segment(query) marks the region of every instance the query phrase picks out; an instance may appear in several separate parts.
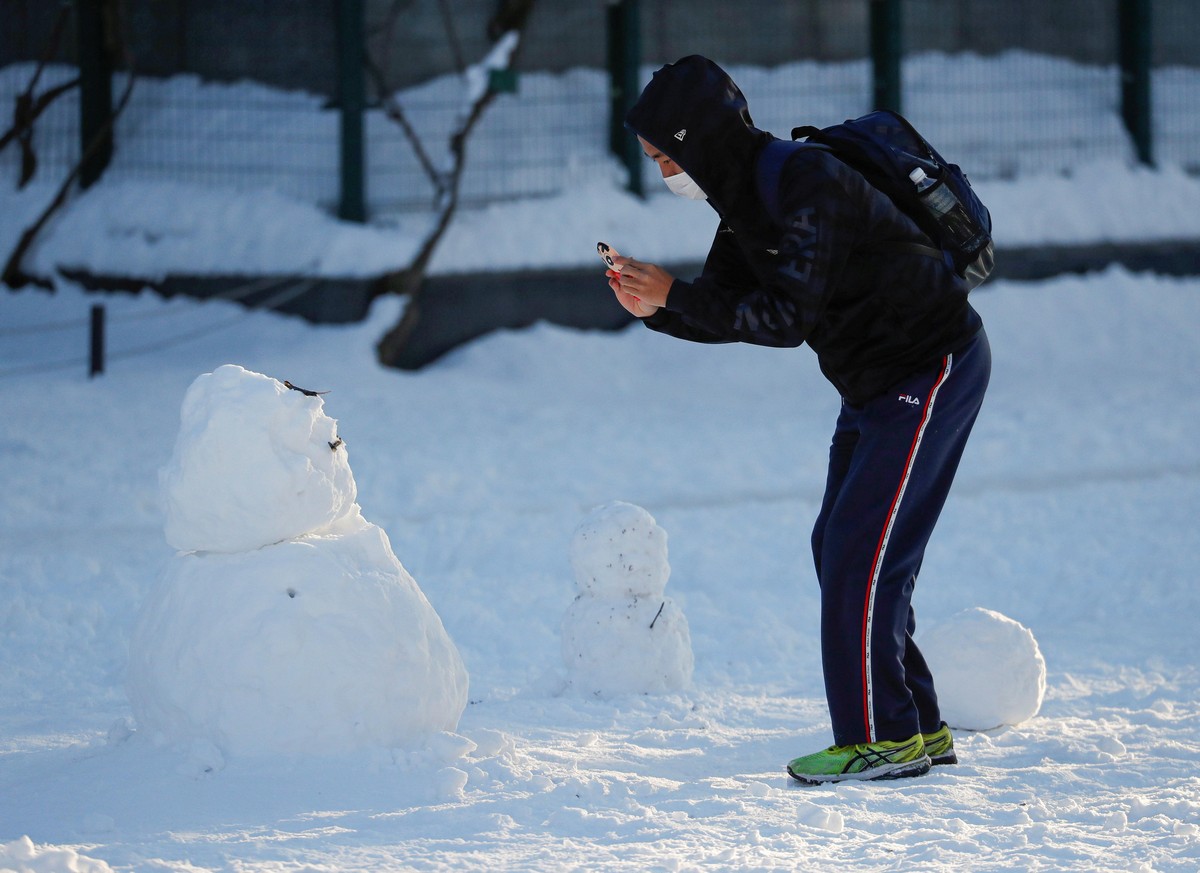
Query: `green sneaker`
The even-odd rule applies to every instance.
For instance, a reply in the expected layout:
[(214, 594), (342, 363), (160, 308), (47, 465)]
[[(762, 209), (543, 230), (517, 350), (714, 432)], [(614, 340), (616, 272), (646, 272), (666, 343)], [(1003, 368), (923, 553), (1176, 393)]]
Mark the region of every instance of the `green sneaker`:
[(954, 749), (953, 738), (948, 724), (943, 721), (939, 729), (932, 733), (922, 734), (926, 752), (930, 758), (932, 765), (946, 765), (959, 763)]
[(882, 741), (873, 743), (830, 747), (822, 751), (792, 760), (787, 767), (789, 775), (801, 782), (812, 784), (853, 780), (890, 779), (919, 776), (929, 771), (931, 764), (921, 733), (903, 741)]

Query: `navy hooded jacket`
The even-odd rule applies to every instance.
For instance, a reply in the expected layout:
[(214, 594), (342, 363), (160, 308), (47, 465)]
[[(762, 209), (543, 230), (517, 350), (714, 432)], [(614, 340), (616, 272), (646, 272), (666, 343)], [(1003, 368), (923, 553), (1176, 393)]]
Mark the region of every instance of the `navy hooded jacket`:
[(743, 94), (723, 70), (709, 59), (692, 55), (658, 70), (626, 117), (626, 126), (676, 163), (702, 188), (721, 220), (701, 276), (692, 282), (674, 280), (665, 306), (643, 321), (648, 327), (679, 338), (701, 342), (743, 342), (788, 348), (807, 342), (817, 354), (822, 371), (847, 401), (859, 405), (966, 344), (980, 329), (982, 321), (967, 301), (967, 285), (945, 263), (926, 255), (878, 246), (881, 241), (932, 244), (915, 223), (853, 169), (820, 148), (800, 148), (787, 160), (777, 178), (781, 222), (769, 216), (758, 190), (758, 162), (772, 135), (753, 126)]

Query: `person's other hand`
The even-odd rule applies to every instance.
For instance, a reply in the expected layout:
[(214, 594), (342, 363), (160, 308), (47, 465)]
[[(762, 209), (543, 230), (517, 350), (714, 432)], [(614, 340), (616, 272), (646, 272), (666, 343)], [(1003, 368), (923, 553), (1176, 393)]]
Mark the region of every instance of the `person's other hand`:
[(624, 290), (621, 285), (621, 274), (611, 269), (606, 271), (609, 284), (621, 306), (637, 318), (645, 318), (655, 313), (659, 307), (647, 303), (635, 295)]
[(645, 317), (666, 304), (667, 297), (674, 277), (658, 265), (639, 261), (631, 257), (617, 256), (614, 261), (621, 268), (619, 273), (610, 269), (606, 274), (619, 302), (630, 312), (639, 317)]

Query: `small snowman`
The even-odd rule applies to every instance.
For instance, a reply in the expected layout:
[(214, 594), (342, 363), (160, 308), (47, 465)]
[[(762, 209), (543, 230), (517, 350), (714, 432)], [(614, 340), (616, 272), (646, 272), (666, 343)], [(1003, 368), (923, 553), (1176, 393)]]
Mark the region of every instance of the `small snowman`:
[(576, 693), (604, 697), (625, 694), (658, 693), (684, 689), (690, 682), (695, 664), (685, 615), (664, 592), (670, 571), (667, 556), (667, 534), (644, 508), (617, 500), (594, 509), (574, 532), (569, 554), (578, 594), (562, 620), (562, 651), (567, 670), (569, 687)]
[(383, 530), (362, 518), (346, 446), (317, 393), (227, 364), (196, 379), (185, 395), (174, 455), (160, 473), (167, 542), (177, 550), (142, 608), (131, 639), (127, 688), (139, 728), (161, 745), (209, 749), (208, 757), (221, 762), (229, 755), (333, 755), (361, 749), (408, 747), (439, 731), (454, 731), (465, 708), (468, 680), (462, 659), (432, 606), (396, 557)]

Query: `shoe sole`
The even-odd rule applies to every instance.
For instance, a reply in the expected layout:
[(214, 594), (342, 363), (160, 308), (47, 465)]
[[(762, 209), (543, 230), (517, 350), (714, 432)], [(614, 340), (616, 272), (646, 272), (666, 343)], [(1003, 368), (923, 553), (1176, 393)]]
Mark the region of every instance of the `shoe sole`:
[(854, 773), (828, 774), (798, 774), (788, 767), (787, 772), (793, 778), (802, 783), (814, 785), (845, 781), (867, 781), (888, 780), (921, 776), (928, 772), (933, 764), (928, 756), (923, 757), (913, 761), (876, 766)]
[(955, 752), (951, 751), (942, 755), (934, 756), (930, 756), (931, 764), (933, 766), (944, 765), (951, 765), (959, 763)]

